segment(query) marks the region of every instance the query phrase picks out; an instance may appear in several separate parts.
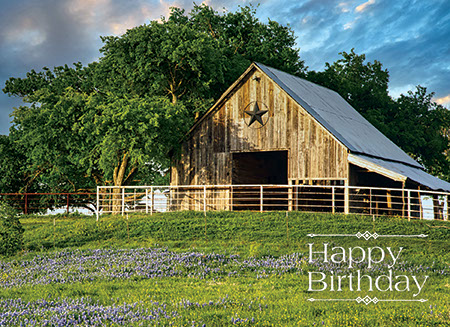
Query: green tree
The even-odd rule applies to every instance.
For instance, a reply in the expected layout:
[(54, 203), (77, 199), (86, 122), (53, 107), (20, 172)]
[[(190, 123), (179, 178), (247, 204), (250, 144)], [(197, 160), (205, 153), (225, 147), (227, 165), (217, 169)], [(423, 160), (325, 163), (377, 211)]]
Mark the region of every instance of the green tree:
[[(75, 68), (57, 67), (54, 74), (46, 69), (47, 83), (40, 83), (38, 88), (34, 89), (26, 99), (31, 102), (31, 107), (23, 106), (14, 110), (11, 137), (26, 150), (28, 172), (37, 177), (40, 184), (54, 191), (65, 192), (80, 191), (110, 182), (118, 186), (129, 184), (138, 171), (138, 167), (153, 161), (160, 162), (164, 160), (168, 149), (186, 130), (187, 114), (182, 104), (172, 104), (166, 97), (126, 96), (119, 97), (111, 93), (98, 92), (91, 82), (86, 81), (90, 88), (82, 89), (67, 81), (66, 75), (78, 75), (79, 79), (91, 79), (91, 75), (85, 71), (96, 70), (95, 66), (83, 67), (77, 64)], [(21, 80), (15, 86), (15, 80), (10, 80), (5, 90), (11, 93), (15, 92), (16, 86), (22, 93)], [(30, 77), (42, 74), (33, 72)]]
[(0, 180), (0, 193), (12, 193), (19, 192), (26, 188), (27, 181), (25, 180), (25, 176), (23, 171), (23, 167), (26, 162), (26, 158), (16, 147), (10, 136), (0, 135), (0, 165), (1, 169)]
[(4, 91), (10, 95), (20, 96), (28, 104), (15, 109), (13, 113), (13, 126), (10, 131), (10, 137), (20, 150), (22, 155), (26, 158), (24, 162), (26, 177), (29, 184), (33, 183), (40, 191), (69, 192), (81, 191), (95, 186), (95, 180), (99, 178), (100, 172), (95, 168), (87, 172), (81, 162), (86, 152), (91, 150), (92, 144), (86, 142), (84, 138), (73, 130), (77, 122), (86, 112), (87, 108), (86, 104), (90, 94), (95, 94), (95, 90), (90, 80), (92, 72), (90, 67), (84, 67), (80, 64), (76, 64), (73, 68), (67, 66), (57, 67), (52, 71), (46, 68), (41, 72), (30, 71), (25, 78), (11, 78), (6, 84)]
[(135, 183), (144, 184), (159, 180), (168, 166), (168, 152), (188, 130), (196, 116), (204, 112), (243, 71), (255, 60), (298, 74), (303, 73), (304, 67), (294, 46), (295, 38), (291, 29), (272, 21), (266, 24), (256, 19), (254, 8), (244, 7), (235, 13), (218, 14), (210, 6), (197, 6), (187, 15), (184, 10), (173, 8), (168, 18), (131, 29), (119, 37), (111, 36), (103, 38), (102, 56), (98, 61), (85, 66), (78, 63), (72, 67), (64, 66), (29, 72), (25, 78), (9, 78), (3, 91), (12, 96), (19, 96), (28, 104), (15, 109), (10, 137), (24, 155), (26, 178), (43, 190), (58, 192), (70, 192), (91, 189), (98, 185), (112, 184), (119, 186)]
[(197, 29), (206, 33), (223, 44), (222, 48), (227, 62), (225, 74), (225, 88), (236, 80), (252, 62), (260, 62), (270, 66), (298, 76), (304, 76), (306, 71), (304, 61), (300, 59), (299, 50), (296, 46), (296, 38), (292, 29), (288, 26), (284, 26), (275, 21), (269, 20), (268, 24), (262, 22), (256, 17), (256, 9), (251, 6), (241, 7), (235, 12), (225, 12), (221, 15), (206, 5), (195, 6), (191, 14), (191, 20)]
[(101, 50), (103, 56), (100, 60), (98, 75), (99, 84), (118, 96), (124, 95), (145, 96), (168, 96), (174, 105), (179, 99), (185, 102), (191, 101), (198, 105), (197, 98), (211, 99), (211, 88), (217, 84), (223, 82), (223, 57), (218, 43), (207, 34), (194, 29), (188, 18), (181, 9), (173, 9), (171, 16), (167, 20), (163, 18), (162, 22), (154, 21), (147, 25), (143, 25), (129, 30), (123, 35), (119, 37), (113, 36), (103, 37), (104, 45)]
[(151, 95), (168, 96), (173, 104), (180, 100), (198, 117), (242, 74), (252, 61), (258, 61), (295, 74), (303, 74), (304, 65), (299, 56), (299, 50), (295, 48), (295, 37), (292, 30), (273, 21), (262, 23), (255, 17), (256, 11), (251, 7), (242, 7), (235, 13), (228, 12), (220, 14), (207, 5), (195, 5), (193, 10), (187, 15), (183, 9), (173, 8), (168, 19), (163, 18), (161, 22), (155, 21), (129, 30), (120, 37), (111, 36), (102, 38), (105, 43), (101, 50), (103, 56), (99, 62), (98, 83), (116, 95), (129, 94), (138, 96)]
[(402, 94), (396, 101), (389, 115), (390, 120), (387, 124), (388, 129), (387, 136), (402, 148), (406, 152), (426, 167), (430, 173), (444, 178), (450, 174), (450, 163), (447, 156), (447, 152), (450, 144), (448, 136), (446, 133), (450, 127), (450, 111), (432, 101), (434, 93), (428, 93), (425, 87), (417, 86), (415, 92), (409, 91), (406, 96)]

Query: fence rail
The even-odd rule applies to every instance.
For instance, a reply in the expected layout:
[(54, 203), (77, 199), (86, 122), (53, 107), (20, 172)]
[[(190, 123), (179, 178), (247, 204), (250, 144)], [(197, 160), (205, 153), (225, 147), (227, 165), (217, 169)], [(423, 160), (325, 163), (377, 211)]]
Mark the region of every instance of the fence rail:
[(68, 213), (77, 210), (93, 214), (97, 212), (97, 208), (95, 206), (97, 193), (93, 192), (84, 192), (82, 193), (0, 193), (0, 200), (9, 204), (24, 214), (48, 212), (63, 212)]
[(206, 211), (215, 210), (226, 210), (231, 211), (250, 210), (263, 212), (272, 210), (343, 213), (355, 213), (365, 215), (392, 215), (404, 217), (410, 219), (438, 219), (447, 220), (449, 208), (448, 204), (450, 193), (411, 189), (399, 189), (341, 186), (305, 185), (192, 185), (188, 186), (126, 186), (122, 187), (106, 186), (97, 187), (97, 219), (101, 213), (123, 214), (127, 212), (143, 212), (152, 214), (158, 212), (188, 210)]

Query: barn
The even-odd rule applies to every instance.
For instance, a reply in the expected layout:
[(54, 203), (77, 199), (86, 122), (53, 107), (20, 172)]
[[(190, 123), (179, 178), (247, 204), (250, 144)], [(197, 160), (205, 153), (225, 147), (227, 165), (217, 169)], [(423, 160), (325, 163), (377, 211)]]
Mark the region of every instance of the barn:
[[(404, 211), (420, 204), (420, 192), (431, 191), (450, 192), (450, 184), (426, 173), (421, 165), (410, 157), (366, 120), (336, 92), (276, 69), (254, 62), (226, 91), (216, 103), (195, 124), (183, 140), (180, 154), (172, 157), (171, 186), (216, 185), (216, 190), (210, 192), (208, 197), (226, 199), (214, 202), (218, 209), (232, 209), (239, 205), (252, 209), (257, 199), (250, 199), (251, 190), (264, 185), (267, 208), (295, 210), (295, 205), (306, 191), (310, 190), (309, 201), (321, 194), (318, 207), (323, 207), (323, 201), (331, 201), (344, 212), (348, 212), (351, 203), (371, 193), (369, 201), (378, 210), (396, 209)], [(178, 201), (189, 206), (189, 199), (193, 197), (187, 191)], [(329, 192), (336, 192), (332, 199)]]

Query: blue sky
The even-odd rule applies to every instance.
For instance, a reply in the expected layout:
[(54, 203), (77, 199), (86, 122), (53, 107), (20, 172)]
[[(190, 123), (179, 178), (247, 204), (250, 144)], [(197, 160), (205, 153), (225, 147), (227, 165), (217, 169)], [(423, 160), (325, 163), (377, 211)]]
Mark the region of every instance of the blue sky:
[[(220, 12), (225, 8), (233, 12), (239, 5), (258, 4), (257, 15), (265, 23), (269, 18), (291, 27), (295, 32), (301, 57), (310, 69), (321, 70), (326, 62), (333, 62), (340, 58), (338, 52), (354, 50), (359, 54), (365, 53), (368, 61), (379, 60), (390, 73), (390, 94), (395, 97), (420, 85), (435, 93), (435, 101), (450, 109), (450, 0), (422, 0), (418, 1), (390, 0), (357, 0), (353, 1), (315, 0), (288, 0), (232, 1), (210, 0), (204, 2)], [(170, 6), (182, 7), (189, 11), (192, 7), (193, 1), (181, 0), (174, 1), (158, 0), (0, 0), (0, 85), (2, 89), (8, 77), (23, 77), (30, 69), (40, 70), (43, 66), (50, 67), (81, 61), (84, 65), (98, 58), (101, 45), (100, 35), (120, 35), (128, 29), (168, 15)], [(20, 99), (10, 97), (0, 92), (0, 134), (8, 134), (10, 115), (14, 107), (21, 104)]]

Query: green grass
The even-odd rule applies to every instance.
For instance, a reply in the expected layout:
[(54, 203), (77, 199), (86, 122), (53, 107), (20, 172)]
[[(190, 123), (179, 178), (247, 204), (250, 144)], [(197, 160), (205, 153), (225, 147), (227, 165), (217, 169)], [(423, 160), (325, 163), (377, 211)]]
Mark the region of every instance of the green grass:
[[(449, 264), (450, 260), (449, 247), (450, 223), (440, 221), (409, 221), (396, 217), (377, 217), (374, 222), (371, 217), (351, 215), (312, 214), (292, 212), (286, 217), (286, 212), (257, 213), (249, 212), (208, 212), (206, 217), (200, 212), (180, 212), (178, 213), (160, 213), (152, 215), (129, 215), (127, 219), (121, 216), (102, 216), (98, 223), (94, 217), (76, 215), (36, 216), (27, 216), (21, 220), (25, 229), (24, 240), (24, 249), (31, 251), (45, 251), (64, 248), (147, 247), (166, 247), (171, 250), (180, 251), (195, 249), (199, 251), (236, 253), (245, 256), (253, 256), (260, 257), (266, 255), (279, 256), (283, 254), (308, 251), (308, 242), (337, 244), (344, 247), (364, 246), (405, 247), (402, 258), (413, 259), (419, 264)], [(423, 239), (393, 238), (364, 239), (327, 237), (313, 238), (307, 237), (309, 233), (324, 234), (351, 234), (364, 231), (375, 232), (381, 235), (403, 234), (414, 235), (425, 234), (429, 236)]]
[[(255, 274), (243, 274), (237, 277), (227, 276), (218, 279), (179, 277), (149, 279), (99, 280), (69, 284), (32, 285), (10, 288), (0, 288), (0, 298), (20, 298), (26, 302), (44, 298), (52, 299), (89, 297), (104, 304), (141, 302), (144, 307), (152, 308), (154, 301), (165, 303), (169, 309), (177, 311), (181, 317), (167, 320), (162, 325), (191, 326), (193, 321), (200, 325), (204, 323), (208, 326), (228, 326), (234, 318), (249, 319), (238, 325), (261, 326), (359, 326), (445, 326), (450, 320), (450, 285), (448, 272), (450, 263), (449, 223), (436, 221), (410, 221), (394, 217), (383, 217), (377, 218), (346, 215), (291, 213), (287, 216), (285, 212), (260, 213), (244, 212), (208, 212), (207, 216), (197, 212), (180, 212), (149, 215), (129, 215), (128, 220), (120, 216), (102, 216), (98, 223), (95, 218), (77, 215), (39, 216), (24, 216), (21, 220), (25, 229), (24, 240), (24, 252), (5, 261), (30, 259), (39, 254), (51, 254), (65, 248), (95, 249), (100, 248), (121, 248), (164, 247), (176, 252), (194, 251), (209, 253), (239, 254), (242, 258), (272, 256), (276, 257), (297, 252), (308, 254), (308, 244), (313, 242), (318, 246), (325, 242), (346, 248), (360, 246), (364, 248), (378, 246), (383, 248), (390, 247), (397, 251), (400, 246), (404, 248), (400, 258), (411, 266), (429, 266), (435, 269), (446, 269), (446, 274), (432, 273), (420, 296), (429, 300), (425, 303), (415, 302), (381, 302), (367, 305), (354, 302), (308, 302), (309, 297), (350, 299), (367, 295), (381, 299), (412, 299), (411, 292), (351, 292), (347, 290), (340, 292), (308, 292), (308, 271), (314, 271), (314, 267), (305, 266), (303, 273), (287, 273), (258, 279)], [(310, 238), (306, 234), (352, 234), (366, 231), (382, 235), (415, 234), (427, 234), (427, 238), (382, 238), (366, 240), (349, 237), (330, 237)], [(185, 300), (202, 304), (219, 301), (226, 298), (225, 305), (179, 307), (180, 301)], [(422, 278), (425, 273), (418, 273)]]

